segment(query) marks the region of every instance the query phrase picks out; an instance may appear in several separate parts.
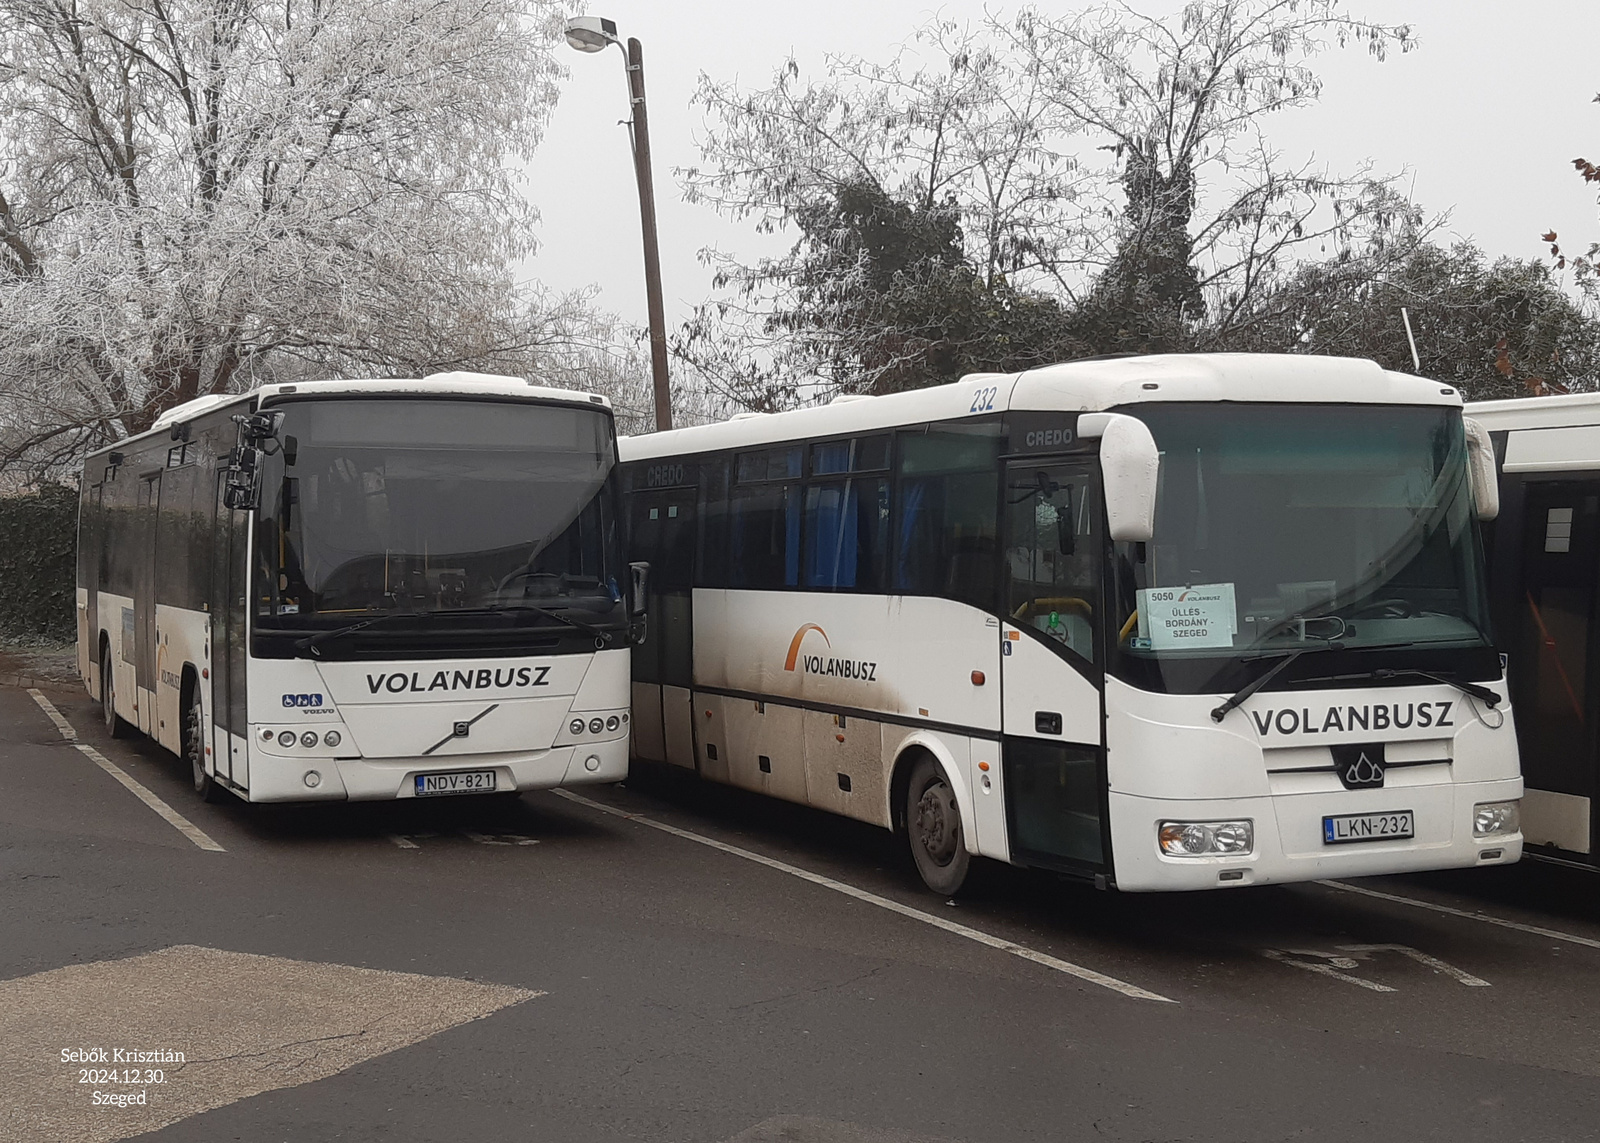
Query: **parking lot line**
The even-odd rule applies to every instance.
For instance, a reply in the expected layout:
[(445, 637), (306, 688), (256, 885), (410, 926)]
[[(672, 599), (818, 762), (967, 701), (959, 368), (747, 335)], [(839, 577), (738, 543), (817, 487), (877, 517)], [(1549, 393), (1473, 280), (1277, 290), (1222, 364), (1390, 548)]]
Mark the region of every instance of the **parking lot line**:
[(1333, 880), (1319, 880), (1315, 883), (1339, 891), (1366, 896), (1541, 936), (1593, 948), (1600, 949), (1600, 940), (1541, 927), (1528, 925), (1487, 914), (1472, 912), (1417, 899), (1356, 886)]
[(200, 849), (215, 852), (225, 852), (224, 848), (202, 830), (177, 812), (168, 804), (92, 747), (78, 741), (76, 731), (53, 704), (38, 689), (29, 689), (29, 693), (66, 740), (78, 750), (120, 783)]
[(676, 836), (764, 866), (989, 947), (1133, 998), (1166, 1003), (1178, 1003), (1171, 999), (1110, 976), (922, 911), (845, 883), (706, 836), (600, 803), (565, 790), (557, 789), (553, 793), (572, 802)]

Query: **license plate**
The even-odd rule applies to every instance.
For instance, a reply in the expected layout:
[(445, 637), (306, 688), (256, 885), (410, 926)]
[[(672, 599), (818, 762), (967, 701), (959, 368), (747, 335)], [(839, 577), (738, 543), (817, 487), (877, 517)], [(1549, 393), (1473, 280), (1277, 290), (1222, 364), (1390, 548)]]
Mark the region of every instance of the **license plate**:
[(1414, 837), (1414, 814), (1409, 810), (1372, 814), (1327, 816), (1323, 818), (1324, 844), (1337, 844), (1409, 839)]
[(495, 771), (491, 770), (461, 771), (415, 775), (415, 795), (421, 796), (494, 792), (496, 788)]

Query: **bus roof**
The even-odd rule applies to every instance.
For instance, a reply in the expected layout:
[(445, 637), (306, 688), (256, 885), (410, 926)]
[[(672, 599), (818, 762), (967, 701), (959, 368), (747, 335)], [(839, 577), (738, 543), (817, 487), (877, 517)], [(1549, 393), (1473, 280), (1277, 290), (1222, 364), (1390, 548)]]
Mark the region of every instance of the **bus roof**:
[(1470, 403), (1465, 411), (1491, 431), (1531, 428), (1576, 426), (1600, 424), (1600, 392), (1509, 399)]
[(169, 409), (159, 416), (149, 431), (105, 447), (121, 448), (148, 435), (168, 431), (173, 424), (189, 420), (230, 403), (246, 403), (253, 400), (265, 403), (296, 395), (361, 395), (384, 396), (447, 395), (502, 397), (540, 400), (610, 409), (610, 400), (599, 394), (540, 386), (516, 377), (456, 371), (428, 375), (419, 379), (353, 379), (267, 384), (242, 394), (214, 394), (202, 396)]
[(826, 405), (773, 414), (738, 414), (729, 421), (622, 439), (622, 456), (629, 461), (966, 418), (975, 414), (1008, 410), (1096, 411), (1149, 402), (1313, 402), (1461, 406), (1458, 391), (1439, 382), (1385, 370), (1371, 360), (1284, 354), (1183, 354), (1095, 359), (1045, 366), (1018, 374), (972, 374), (953, 384), (875, 397), (846, 395)]

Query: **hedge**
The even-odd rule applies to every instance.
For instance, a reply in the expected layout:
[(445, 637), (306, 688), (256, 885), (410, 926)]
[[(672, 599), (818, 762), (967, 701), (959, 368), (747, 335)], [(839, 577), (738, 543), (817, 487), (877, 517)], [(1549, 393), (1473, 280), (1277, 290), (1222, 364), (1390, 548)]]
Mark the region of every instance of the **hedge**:
[(0, 498), (0, 637), (70, 643), (76, 638), (75, 597), (75, 562), (78, 492), (67, 485), (46, 484), (34, 494)]

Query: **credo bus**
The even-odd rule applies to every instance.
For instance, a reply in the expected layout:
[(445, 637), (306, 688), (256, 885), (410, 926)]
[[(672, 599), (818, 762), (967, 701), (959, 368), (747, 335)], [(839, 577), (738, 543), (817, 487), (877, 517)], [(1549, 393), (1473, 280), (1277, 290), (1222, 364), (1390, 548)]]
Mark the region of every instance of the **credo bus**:
[(87, 457), (81, 487), (77, 601), (79, 669), (114, 735), (136, 727), (189, 761), (197, 793), (212, 801), (226, 791), (248, 800), (376, 799), (521, 790), (578, 782), (615, 781), (626, 773), (630, 600), (636, 593), (616, 535), (613, 414), (603, 397), (536, 387), (513, 378), (447, 373), (406, 381), (336, 381), (268, 385), (247, 395), (202, 397), (165, 413), (151, 429)]
[(1597, 592), (1600, 582), (1600, 395), (1590, 393), (1488, 402), (1468, 406), (1471, 415), (1485, 426), (1501, 459), (1502, 515), (1487, 537), (1492, 601), (1496, 626), (1510, 653), (1509, 678), (1513, 696), (1525, 716), (1518, 723), (1526, 785), (1522, 825), (1531, 855), (1600, 869), (1593, 802), (1600, 794), (1600, 746), (1593, 731), (1600, 708), (1600, 656), (1595, 647)]
[(1523, 792), (1500, 658), (1490, 639), (1478, 522), (1497, 505), (1488, 438), (1465, 419), (1455, 389), (1361, 361), (1295, 356), (1133, 357), (1068, 364), (664, 433), (620, 441), (633, 558), (652, 561), (649, 639), (634, 659), (634, 755), (904, 832), (922, 879), (941, 894), (960, 887), (973, 854), (1076, 874), (1127, 890), (1189, 889), (1513, 862), (1521, 855), (1516, 802)]

